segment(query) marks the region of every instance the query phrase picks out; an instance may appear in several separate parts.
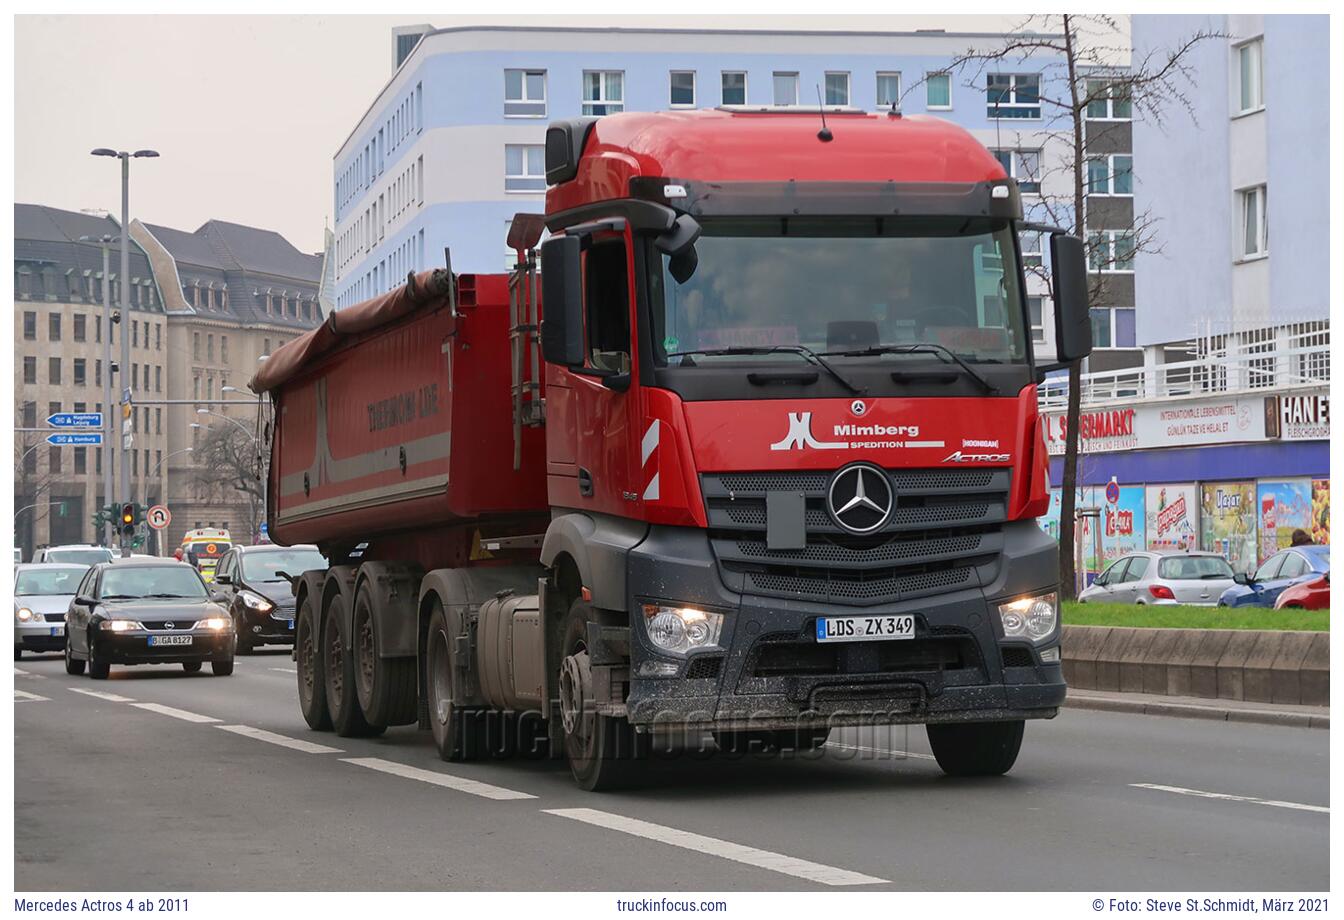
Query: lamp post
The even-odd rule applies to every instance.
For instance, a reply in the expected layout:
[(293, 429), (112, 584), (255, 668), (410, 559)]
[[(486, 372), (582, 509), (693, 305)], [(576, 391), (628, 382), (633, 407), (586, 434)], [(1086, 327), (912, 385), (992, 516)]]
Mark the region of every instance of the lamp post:
[[(262, 515), (264, 520), (267, 512), (268, 475), (262, 469), (261, 442), (249, 429), (237, 420), (222, 414), (212, 412), (205, 408), (198, 408), (196, 411), (199, 416), (208, 416), (222, 419), (231, 423), (240, 430), (252, 441), (257, 453), (257, 473), (261, 486), (261, 493)], [(221, 391), (239, 392), (236, 388), (229, 386), (224, 386)]]
[[(103, 407), (105, 436), (104, 441), (103, 484), (105, 504), (113, 504), (113, 441), (116, 436), (113, 407), (112, 358), (113, 311), (110, 289), (109, 247), (117, 239), (109, 234), (105, 234), (100, 237), (81, 236), (80, 241), (100, 243), (103, 261), (102, 284), (104, 315), (101, 321), (105, 329), (103, 362), (105, 370)], [(110, 516), (104, 527), (104, 544), (110, 547), (115, 533)]]
[[(129, 268), (129, 164), (130, 158), (155, 158), (159, 156), (157, 151), (144, 149), (133, 152), (119, 151), (108, 148), (97, 148), (90, 152), (95, 156), (115, 157), (121, 161), (121, 194), (122, 212), (120, 242), (120, 296), (122, 325), (120, 379), (123, 383), (123, 407), (129, 406), (133, 381), (129, 381), (127, 375), (131, 362), (129, 328), (130, 301), (128, 292)], [(119, 475), (119, 489), (122, 501), (129, 502), (134, 501), (129, 470), (128, 449), (124, 435), (121, 441)], [(131, 542), (123, 535), (121, 539), (121, 549), (123, 558), (131, 556)]]
[[(155, 467), (153, 472), (148, 478), (152, 479), (158, 476), (159, 472), (162, 468), (164, 463), (174, 456), (185, 453), (190, 453), (194, 451), (194, 447), (189, 446), (169, 453), (162, 458)], [(157, 531), (156, 548), (156, 554), (162, 556), (163, 554), (163, 530)], [(166, 483), (161, 490), (161, 501), (166, 505)]]

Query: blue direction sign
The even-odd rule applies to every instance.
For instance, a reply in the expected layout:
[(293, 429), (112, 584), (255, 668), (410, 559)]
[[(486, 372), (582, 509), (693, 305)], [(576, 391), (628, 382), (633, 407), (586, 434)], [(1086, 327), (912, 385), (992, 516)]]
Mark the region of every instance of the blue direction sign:
[(48, 416), (46, 420), (48, 425), (58, 428), (101, 428), (103, 424), (103, 416), (101, 412), (94, 412), (90, 413), (57, 413)]
[(48, 435), (46, 440), (49, 444), (57, 446), (82, 445), (101, 445), (103, 437), (101, 431), (91, 433), (53, 433)]

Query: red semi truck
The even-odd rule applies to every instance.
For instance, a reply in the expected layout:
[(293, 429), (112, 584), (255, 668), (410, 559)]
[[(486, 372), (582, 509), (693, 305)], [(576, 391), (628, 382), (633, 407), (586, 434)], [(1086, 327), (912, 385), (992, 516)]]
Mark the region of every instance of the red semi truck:
[(1050, 235), (1059, 364), (1081, 359), (1091, 348), (1082, 243), (1059, 230), (1025, 224), (1017, 186), (969, 133), (940, 119), (882, 113), (724, 111), (622, 115), (555, 122), (546, 131), (546, 216), (518, 216), (509, 234), (520, 264), (512, 275), (412, 274), (403, 288), (339, 312), (271, 356), (251, 384), (274, 404), (267, 522), (276, 543), (318, 543), (332, 566), (296, 577), (298, 698), (308, 725), (352, 736), (419, 722), (448, 761), (529, 748), (563, 751), (580, 786), (600, 790), (632, 779), (656, 732), (711, 733), (720, 746), (816, 747), (838, 725), (924, 723), (938, 763), (951, 774), (1003, 774), (1016, 760), (1026, 719), (1054, 717), (1065, 696), (1059, 653), (1057, 545), (1033, 521), (1048, 508), (1048, 466), (1035, 390), (1048, 367), (1034, 363), (1018, 234), (1024, 227)]

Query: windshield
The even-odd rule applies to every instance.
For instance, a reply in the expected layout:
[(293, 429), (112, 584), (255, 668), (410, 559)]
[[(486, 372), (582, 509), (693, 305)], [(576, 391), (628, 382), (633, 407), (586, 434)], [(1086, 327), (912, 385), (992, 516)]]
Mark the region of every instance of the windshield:
[(943, 346), (969, 362), (1025, 362), (1026, 340), (1012, 229), (1007, 221), (984, 219), (775, 219), (707, 220), (696, 250), (699, 265), (685, 284), (675, 281), (663, 256), (661, 277), (653, 277), (653, 343), (656, 364), (701, 364), (677, 359), (675, 355), (726, 349), (800, 345), (821, 353), (928, 343)]
[(18, 574), (15, 585), (15, 595), (20, 596), (49, 595), (74, 595), (78, 585), (87, 570), (81, 566), (74, 566), (67, 568), (58, 568), (22, 571)]
[(1215, 556), (1163, 557), (1159, 565), (1159, 578), (1178, 580), (1218, 579), (1232, 579), (1233, 571), (1230, 565), (1224, 558)]
[(127, 598), (168, 597), (202, 599), (207, 597), (206, 589), (199, 575), (192, 569), (184, 566), (142, 565), (126, 565), (108, 569), (103, 576), (101, 594), (102, 598)]
[(213, 562), (230, 549), (231, 544), (224, 541), (199, 541), (189, 543), (184, 546), (184, 551), (192, 554), (204, 562)]
[(112, 552), (105, 548), (89, 548), (87, 549), (61, 549), (47, 550), (44, 555), (44, 559), (49, 562), (76, 563), (91, 566), (97, 563), (111, 561), (114, 557)]
[(316, 569), (325, 569), (328, 563), (317, 549), (287, 549), (243, 554), (241, 560), (241, 566), (244, 580), (248, 582), (275, 582), (286, 581), (276, 573), (283, 571), (291, 575), (297, 575), (305, 571)]

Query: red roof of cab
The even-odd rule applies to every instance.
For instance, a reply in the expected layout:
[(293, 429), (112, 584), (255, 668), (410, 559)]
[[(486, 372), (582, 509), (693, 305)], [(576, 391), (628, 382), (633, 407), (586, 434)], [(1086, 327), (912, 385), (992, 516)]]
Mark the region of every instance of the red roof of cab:
[(839, 181), (976, 182), (1006, 178), (1003, 169), (991, 153), (964, 128), (937, 117), (857, 113), (826, 113), (826, 122), (834, 137), (829, 143), (817, 139), (822, 120), (817, 112), (700, 110), (687, 112), (625, 113), (603, 117), (592, 127), (575, 179), (547, 190), (547, 213), (554, 213), (597, 200), (628, 197), (631, 177), (647, 176), (706, 181)]

